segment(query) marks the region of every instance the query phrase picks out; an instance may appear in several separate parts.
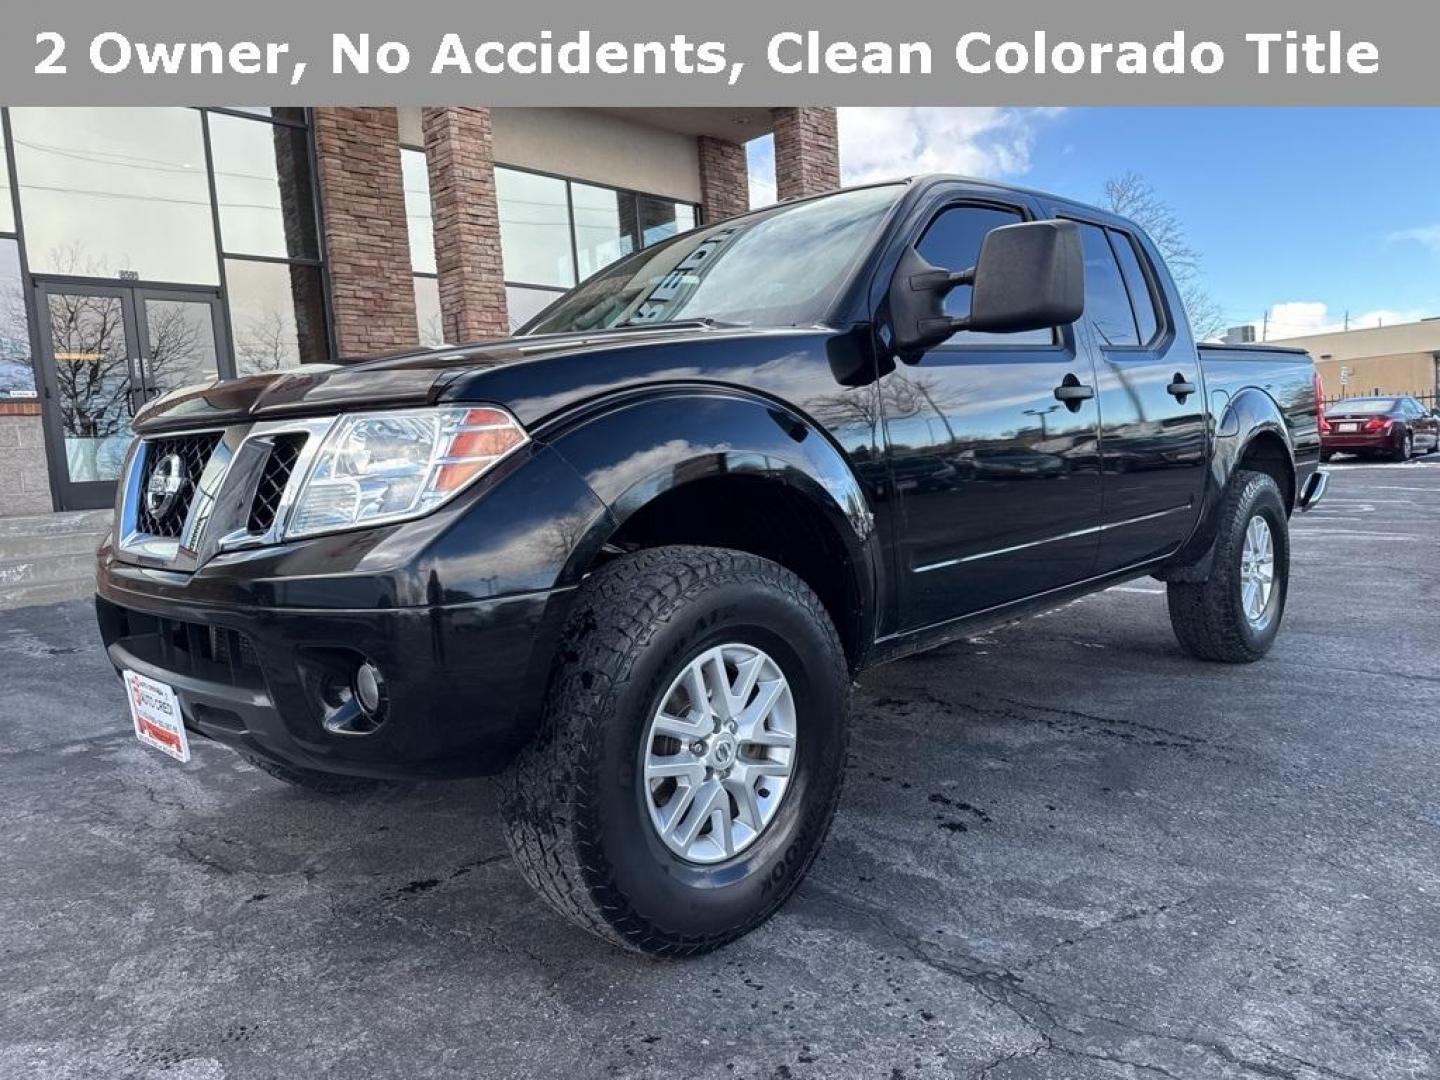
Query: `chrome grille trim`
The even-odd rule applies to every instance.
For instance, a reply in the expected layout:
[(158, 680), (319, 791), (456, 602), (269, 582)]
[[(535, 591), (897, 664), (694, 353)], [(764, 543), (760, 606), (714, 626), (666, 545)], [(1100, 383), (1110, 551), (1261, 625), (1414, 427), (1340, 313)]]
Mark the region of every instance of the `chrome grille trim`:
[[(221, 428), (209, 427), (138, 438), (132, 445), (123, 470), (117, 501), (116, 546), (122, 561), (190, 573), (219, 552), (278, 543), (300, 488), (337, 416), (323, 418), (270, 421)], [(195, 436), (218, 435), (218, 440), (202, 473), (178, 537), (157, 537), (141, 529), (141, 512), (146, 458), (153, 444)], [(249, 531), (250, 516), (264, 468), (274, 448), (276, 438), (286, 435), (306, 436), (267, 530), (259, 534)]]
[(306, 435), (295, 461), (268, 530), (259, 534), (249, 531), (249, 514), (262, 473), (256, 473), (245, 502), (245, 516), (234, 523), (231, 529), (218, 537), (215, 544), (217, 551), (237, 550), (274, 544), (280, 541), (297, 497), (331, 428), (338, 420), (337, 415), (308, 420), (262, 422), (254, 425), (245, 443), (262, 448), (267, 461), (277, 437), (288, 435)]

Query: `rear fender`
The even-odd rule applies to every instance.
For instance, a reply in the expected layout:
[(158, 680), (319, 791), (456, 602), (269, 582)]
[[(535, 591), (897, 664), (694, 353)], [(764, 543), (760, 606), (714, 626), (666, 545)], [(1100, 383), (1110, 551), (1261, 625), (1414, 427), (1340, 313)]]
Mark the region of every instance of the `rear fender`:
[(1218, 527), (1218, 512), (1229, 484), (1248, 451), (1261, 439), (1276, 439), (1283, 446), (1289, 467), (1292, 493), (1298, 490), (1295, 473), (1295, 447), (1293, 437), (1280, 408), (1271, 396), (1259, 388), (1249, 387), (1230, 397), (1215, 427), (1202, 512), (1192, 535), (1157, 577), (1169, 581), (1202, 581), (1209, 577), (1212, 550)]

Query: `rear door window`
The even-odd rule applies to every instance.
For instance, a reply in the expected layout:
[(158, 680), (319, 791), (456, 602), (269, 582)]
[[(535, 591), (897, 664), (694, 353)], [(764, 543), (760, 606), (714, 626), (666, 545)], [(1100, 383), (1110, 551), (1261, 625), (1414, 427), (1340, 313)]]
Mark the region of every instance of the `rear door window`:
[(1159, 329), (1159, 318), (1152, 288), (1140, 260), (1140, 255), (1133, 237), (1117, 230), (1110, 230), (1109, 236), (1127, 287), (1137, 325), (1139, 342), (1148, 344), (1157, 337)]
[(1085, 282), (1085, 306), (1084, 319), (1095, 329), (1102, 345), (1114, 347), (1136, 346), (1140, 344), (1140, 338), (1123, 275), (1105, 229), (1082, 221), (1079, 225), (1083, 243)]

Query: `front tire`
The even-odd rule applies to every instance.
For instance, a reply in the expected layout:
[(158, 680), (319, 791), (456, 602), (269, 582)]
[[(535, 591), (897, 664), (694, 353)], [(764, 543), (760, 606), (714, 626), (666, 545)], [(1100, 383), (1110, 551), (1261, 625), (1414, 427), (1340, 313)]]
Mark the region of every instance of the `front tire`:
[(824, 606), (799, 577), (773, 562), (734, 550), (677, 546), (647, 550), (618, 559), (593, 574), (582, 587), (569, 618), (538, 734), (501, 780), (501, 808), (511, 849), (522, 873), (543, 898), (574, 923), (623, 948), (664, 956), (699, 955), (740, 937), (770, 917), (800, 881), (820, 847), (836, 808), (845, 761), (850, 703), (849, 670), (838, 636)]
[(1270, 650), (1281, 623), (1288, 589), (1289, 552), (1288, 517), (1282, 495), (1272, 476), (1242, 469), (1233, 476), (1218, 512), (1219, 522), (1209, 578), (1201, 582), (1170, 582), (1166, 595), (1172, 627), (1181, 645), (1194, 656), (1206, 660), (1236, 663), (1257, 661)]

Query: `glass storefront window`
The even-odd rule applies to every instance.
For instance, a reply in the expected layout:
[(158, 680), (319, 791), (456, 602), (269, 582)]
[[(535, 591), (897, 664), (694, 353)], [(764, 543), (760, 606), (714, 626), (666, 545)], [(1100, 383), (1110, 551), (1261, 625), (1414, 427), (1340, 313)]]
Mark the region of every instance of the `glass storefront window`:
[(499, 167), (495, 168), (505, 280), (513, 285), (563, 289), (591, 276), (634, 251), (696, 227), (696, 208), (690, 204), (587, 183)]
[(580, 279), (584, 279), (634, 250), (636, 241), (635, 200), (629, 194), (610, 189), (574, 182), (570, 185)]
[(512, 332), (518, 329), (564, 294), (557, 290), (539, 289), (510, 286), (506, 286), (507, 307), (509, 327)]
[(271, 372), (291, 367), (304, 362), (324, 362), (329, 360), (320, 268), (314, 266), (227, 259), (225, 268), (236, 372), (241, 376)]
[(424, 151), (406, 148), (401, 150), (402, 177), (412, 271), (418, 274), (436, 274), (436, 265), (432, 212), (427, 164)]
[(12, 193), (10, 185), (7, 152), (4, 142), (0, 139), (0, 232), (15, 232), (16, 228)]
[(500, 225), (503, 268), (505, 280), (567, 288), (576, 284), (566, 184), (564, 180), (497, 167), (495, 171)]
[(638, 198), (638, 216), (643, 245), (647, 247), (662, 240), (694, 227), (694, 210), (692, 206), (644, 196)]
[(147, 345), (143, 367), (146, 381), (152, 392), (163, 393), (198, 384), (214, 382), (219, 376), (214, 309), (210, 301), (147, 298), (144, 302), (143, 314)]
[(435, 348), (446, 344), (445, 340), (440, 300), (438, 278), (417, 275), (414, 279), (415, 302), (420, 346), (427, 348)]
[(155, 282), (218, 284), (218, 265), (205, 156), (201, 112), (186, 108), (25, 108), (10, 109), (21, 209), (25, 224), (29, 266), (32, 272), (114, 278), (124, 274)]
[(0, 238), (0, 401), (33, 400), (37, 398), (36, 382), (31, 355), (31, 346), (17, 240)]
[(113, 290), (97, 291), (50, 292), (41, 317), (47, 317), (68, 478), (77, 484), (113, 480), (118, 476), (124, 453), (131, 439), (132, 389), (131, 345), (133, 336), (124, 299)]
[(242, 112), (288, 122), (302, 124), (306, 123), (306, 110), (302, 107), (271, 107), (249, 106), (223, 106), (226, 110), (234, 112)]
[(287, 258), (316, 258), (318, 251), (307, 134), (304, 129), (211, 112), (208, 119), (222, 246), (225, 253)]

